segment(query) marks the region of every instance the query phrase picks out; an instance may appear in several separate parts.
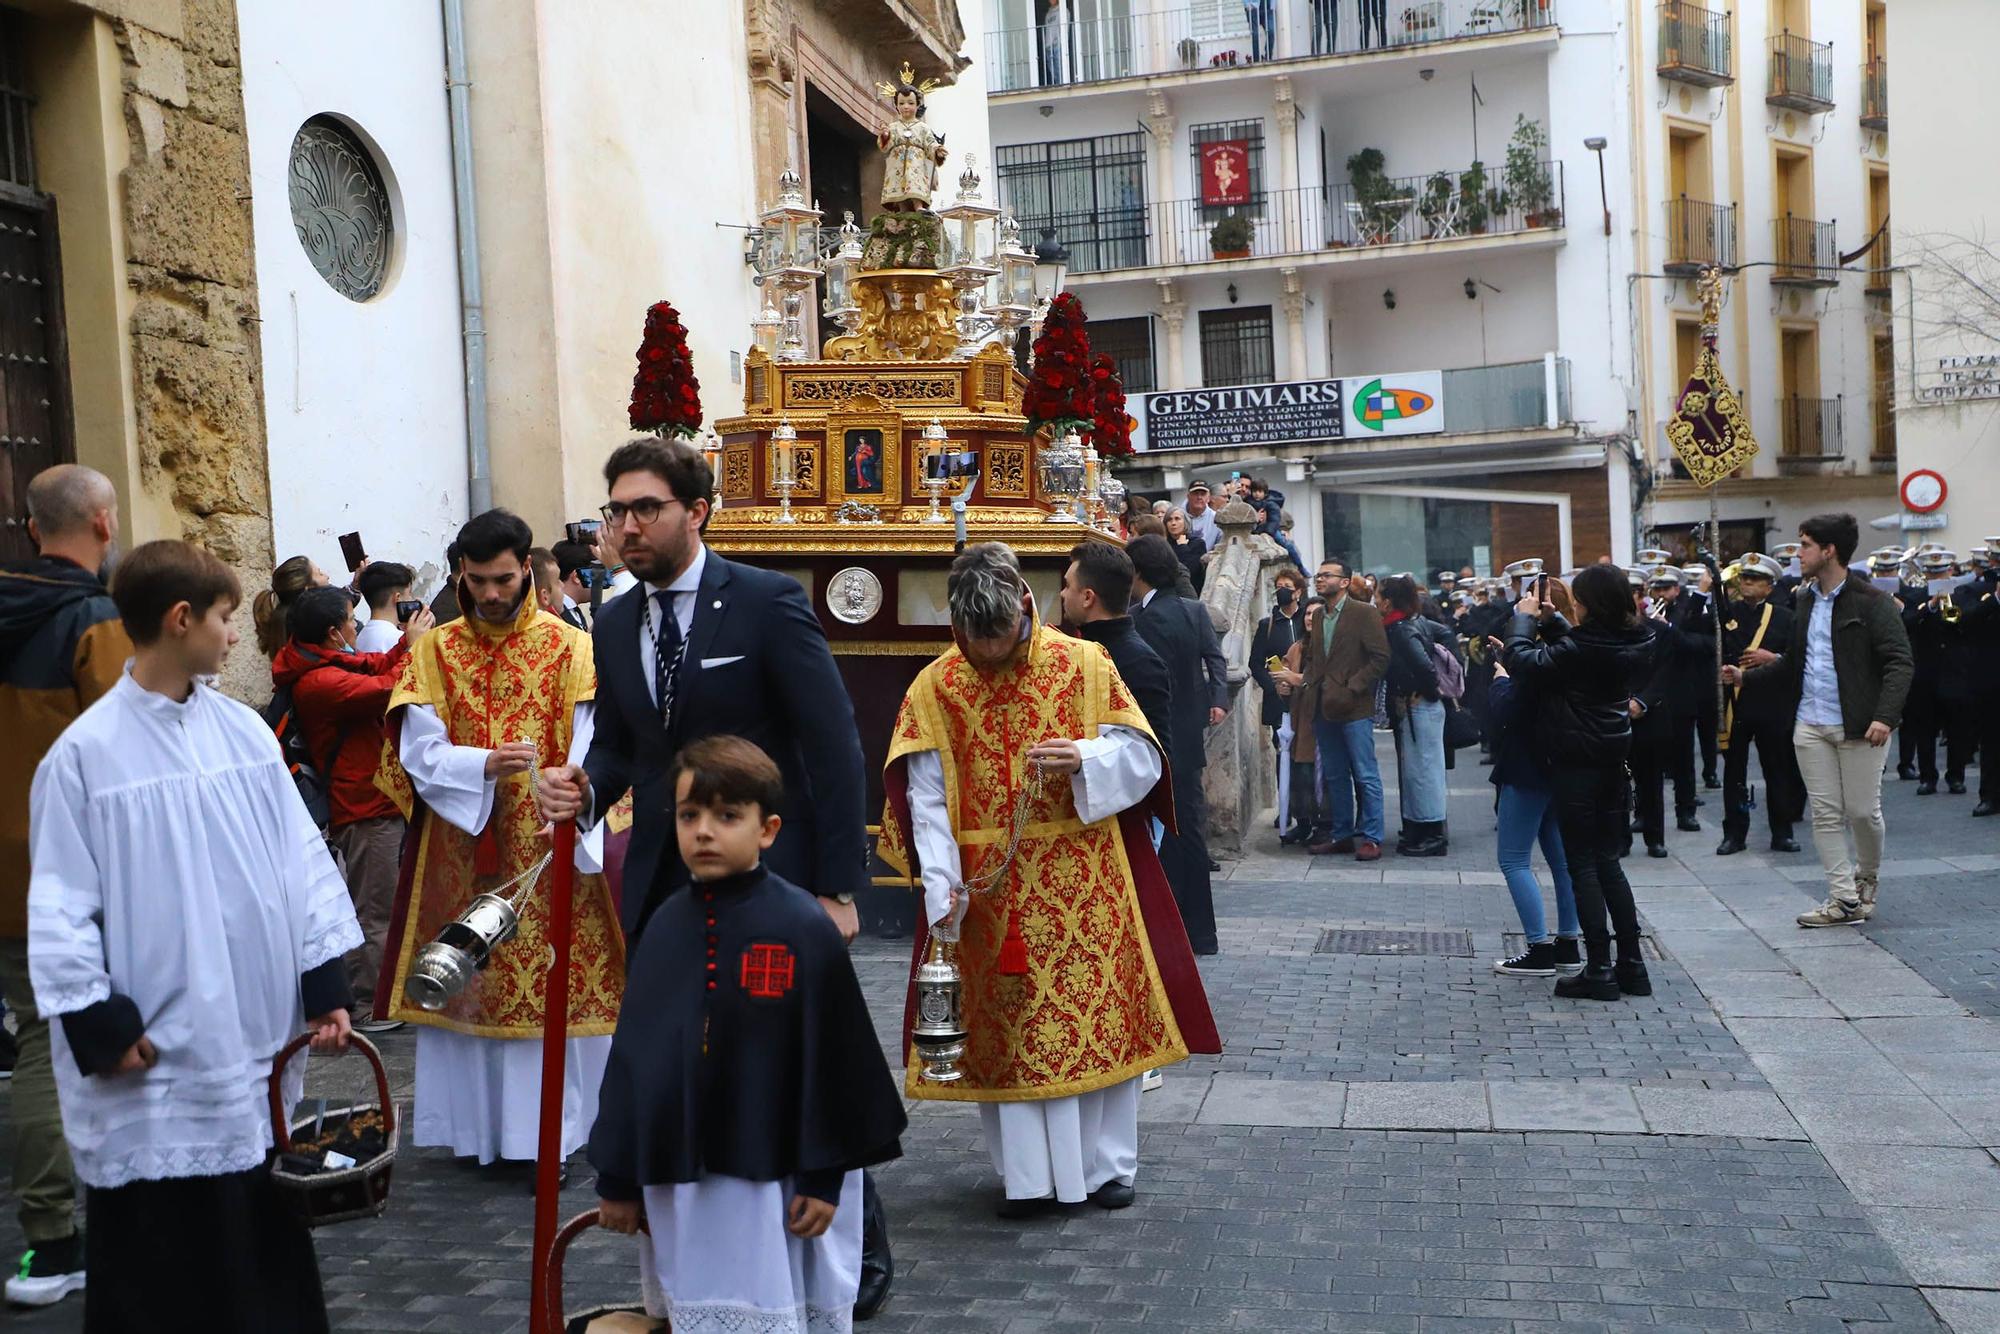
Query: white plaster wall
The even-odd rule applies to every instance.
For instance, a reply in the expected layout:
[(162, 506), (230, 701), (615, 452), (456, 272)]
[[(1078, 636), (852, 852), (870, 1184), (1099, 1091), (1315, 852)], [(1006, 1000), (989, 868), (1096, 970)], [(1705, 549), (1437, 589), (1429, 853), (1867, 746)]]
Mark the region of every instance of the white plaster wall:
[[(752, 179), (750, 98), (741, 7), (723, 4), (541, 7), (541, 89), (555, 309), (560, 438), (548, 444), (563, 451), (563, 516), (591, 516), (603, 501), (602, 461), (629, 434), (626, 411), (646, 307), (669, 299), (683, 314), (707, 420), (740, 412), (742, 388), (732, 380), (731, 355), (746, 352), (760, 295), (744, 262), (745, 226), (776, 191), (776, 183)], [(680, 122), (695, 114), (698, 133)]]
[[(246, 125), (248, 133), (275, 548), (280, 559), (304, 551), (330, 572), (343, 570), (336, 535), (358, 529), (372, 557), (401, 560), (434, 574), (446, 544), (466, 517), (467, 471), (455, 226), (443, 70), (442, 25), (436, 5), (356, 0), (331, 24), (320, 11), (275, 3), (238, 6)], [(347, 118), (377, 148), (395, 199), (395, 246), (389, 281), (375, 299), (358, 304), (334, 291), (312, 267), (293, 230), (286, 184), (292, 140), (304, 120), (319, 113)]]
[[(1984, 338), (1946, 327), (1949, 314), (1970, 308), (1964, 286), (1945, 271), (1945, 262), (1980, 263), (1991, 278), (1999, 267), (1966, 244), (1982, 239), (1987, 254), (2000, 254), (2000, 177), (1987, 170), (1966, 170), (1966, 108), (1993, 105), (1992, 72), (1986, 54), (2000, 46), (2000, 7), (1978, 6), (1976, 13), (1945, 6), (1904, 4), (1889, 8), (1888, 58), (1891, 66), (1891, 118), (1896, 157), (1890, 185), (1896, 261), (1914, 267), (1895, 287), (1898, 374), (1897, 472), (1930, 467), (1946, 477), (1948, 528), (1920, 536), (1941, 541), (1961, 554), (2000, 532), (2000, 399), (1933, 405), (1912, 401), (1912, 369), (1923, 371), (1922, 383), (1933, 386), (1940, 357), (2000, 354), (2000, 326), (1990, 326)], [(1896, 74), (1916, 67), (1917, 52), (1923, 55), (1922, 79)]]
[[(1539, 359), (1551, 350), (1568, 356), (1569, 344), (1559, 344), (1554, 257), (1545, 253), (1473, 260), (1455, 268), (1434, 267), (1336, 284), (1331, 293), (1335, 373), (1461, 368)], [(1477, 299), (1467, 300), (1462, 285), (1469, 275), (1480, 282)], [(1396, 309), (1386, 308), (1383, 291), (1395, 291)]]

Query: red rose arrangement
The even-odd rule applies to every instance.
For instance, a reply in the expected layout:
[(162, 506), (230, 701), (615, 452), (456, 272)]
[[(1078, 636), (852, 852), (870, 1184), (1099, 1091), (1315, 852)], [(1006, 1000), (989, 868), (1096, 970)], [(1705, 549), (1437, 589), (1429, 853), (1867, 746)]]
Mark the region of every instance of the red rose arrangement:
[(1061, 293), (1053, 300), (1041, 333), (1032, 343), (1033, 360), (1021, 406), (1026, 421), (1026, 433), (1032, 436), (1046, 429), (1057, 438), (1070, 430), (1085, 431), (1091, 430), (1097, 396), (1090, 380), (1090, 350), (1084, 308), (1073, 294)]
[(694, 376), (685, 327), (681, 323), (678, 311), (667, 301), (652, 304), (647, 313), (628, 412), (631, 428), (685, 438), (695, 436), (703, 422), (698, 379)]
[(1099, 354), (1092, 363), (1090, 374), (1092, 394), (1092, 424), (1089, 438), (1101, 458), (1127, 457), (1134, 453), (1130, 434), (1135, 423), (1126, 410), (1126, 397), (1114, 360), (1107, 354)]

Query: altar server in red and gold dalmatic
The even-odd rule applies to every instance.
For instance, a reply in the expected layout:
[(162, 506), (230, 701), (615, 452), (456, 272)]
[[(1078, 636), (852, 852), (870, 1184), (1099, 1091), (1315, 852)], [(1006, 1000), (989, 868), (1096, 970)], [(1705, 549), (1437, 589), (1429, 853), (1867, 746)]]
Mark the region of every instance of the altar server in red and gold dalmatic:
[(1000, 543), (970, 546), (952, 566), (948, 596), (955, 646), (924, 669), (903, 701), (890, 746), (882, 850), (886, 861), (919, 874), (925, 901), (915, 960), (925, 959), (931, 934), (956, 942), (968, 1039), (959, 1083), (928, 1084), (909, 1045), (905, 1091), (914, 1098), (977, 1101), (990, 1154), (1005, 1185), (1004, 1218), (1087, 1198), (1108, 1209), (1132, 1204), (1137, 1165), (1139, 1082), (1145, 1072), (1220, 1046), (1192, 952), (1150, 839), (1150, 819), (1173, 820), (1162, 748), (1103, 648), (1042, 626), (1014, 553)]
[[(590, 637), (542, 609), (533, 595), (528, 525), (505, 510), (475, 516), (459, 532), (459, 604), (467, 614), (425, 635), (412, 649), (389, 705), (389, 731), (379, 784), (413, 820), (377, 994), (391, 1016), (417, 1025), (414, 1140), (488, 1163), (498, 1159), (533, 1160), (537, 1149), (542, 1028), (549, 953), (547, 875), (524, 898), (517, 935), (494, 951), (485, 969), (438, 1013), (419, 1009), (403, 992), (414, 955), (484, 892), (500, 890), (550, 849), (531, 791), (531, 770), (580, 760), (590, 745), (595, 678)], [(600, 873), (601, 831), (578, 838), (562, 1142), (565, 1157), (582, 1144), (595, 1116), (598, 1091), (623, 991), (624, 949), (614, 904)]]

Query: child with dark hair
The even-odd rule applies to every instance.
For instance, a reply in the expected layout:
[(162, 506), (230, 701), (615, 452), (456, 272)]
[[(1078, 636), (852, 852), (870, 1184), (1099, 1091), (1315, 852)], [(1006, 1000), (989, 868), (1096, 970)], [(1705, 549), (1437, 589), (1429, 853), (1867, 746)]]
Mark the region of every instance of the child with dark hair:
[[(70, 725), (40, 763), (31, 795), (30, 972), (41, 1013), (56, 1019), (53, 1055), (67, 1141), (87, 1194), (85, 1331), (143, 1333), (196, 1327), (233, 1334), (328, 1329), (311, 1235), (278, 1194), (265, 1163), (273, 1143), (268, 1086), (274, 1053), (308, 1030), (318, 1051), (348, 1045), (350, 996), (342, 956), (363, 942), (344, 885), (293, 784), (272, 731), (256, 713), (199, 681), (218, 672), (239, 634), (230, 621), (241, 598), (235, 575), (212, 554), (175, 540), (141, 545), (121, 562), (111, 590), (136, 653), (118, 683)], [(281, 1082), (280, 1105), (291, 1106), (302, 1092), (303, 1062), (293, 1061)]]
[(692, 885), (661, 904), (636, 946), (589, 1143), (604, 1227), (630, 1235), (645, 1222), (651, 1235), (641, 1258), (648, 1314), (672, 1318), (675, 1328), (848, 1329), (862, 1274), (862, 1168), (898, 1157), (906, 1117), (841, 936), (812, 895), (763, 869), (761, 855), (777, 837), (784, 786), (776, 762), (742, 737), (712, 736), (691, 743), (678, 755), (674, 823)]

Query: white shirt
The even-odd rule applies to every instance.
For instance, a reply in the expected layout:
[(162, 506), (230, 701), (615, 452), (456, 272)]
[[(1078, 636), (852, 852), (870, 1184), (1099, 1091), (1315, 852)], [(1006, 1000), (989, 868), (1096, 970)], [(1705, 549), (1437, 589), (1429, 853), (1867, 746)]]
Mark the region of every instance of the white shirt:
[[(300, 977), (363, 943), (345, 885), (298, 795), (271, 729), (254, 711), (203, 685), (181, 702), (139, 686), (128, 673), (66, 729), (38, 766), (30, 798), (29, 972), (40, 1011), (46, 1019), (83, 1010), (117, 993), (133, 1000), (159, 1058), (152, 1070), (110, 1078), (80, 1074), (61, 1025), (52, 1025), (53, 1061), (66, 1135), (78, 1175), (92, 1187), (235, 1172), (261, 1166), (272, 1143), (267, 1087), (272, 1057), (305, 1026)], [(287, 1107), (301, 1095), (305, 1061), (290, 1061), (283, 1084)]]
[(1832, 626), (1835, 601), (1846, 584), (1844, 580), (1830, 595), (1816, 588), (1812, 610), (1809, 618), (1801, 700), (1797, 715), (1797, 722), (1814, 725), (1837, 726), (1843, 725), (1837, 670), (1833, 654)]
[[(681, 637), (684, 642), (691, 630), (701, 580), (708, 554), (705, 545), (698, 543), (696, 553), (686, 569), (669, 583), (661, 585), (648, 582), (643, 585), (643, 595), (650, 599), (663, 590), (669, 594)], [(653, 634), (648, 635), (646, 614), (643, 609), (640, 617), (639, 650), (642, 679), (654, 704), (658, 706), (655, 671), (657, 637), (663, 628), (658, 600), (653, 600), (650, 614)]]
[(600, 604), (611, 599), (636, 586), (639, 581), (627, 568), (621, 566), (618, 570), (609, 573), (609, 584), (605, 596), (600, 600)]
[[(1104, 724), (1096, 738), (1076, 740), (1083, 757), (1082, 767), (1069, 781), (1078, 819), (1090, 825), (1141, 802), (1159, 780), (1163, 769), (1160, 751), (1140, 731), (1120, 725)], [(950, 909), (951, 890), (962, 881), (962, 864), (947, 805), (942, 759), (937, 750), (912, 753), (908, 759), (908, 793), (912, 822), (911, 839), (920, 864), (927, 920), (938, 924)], [(938, 931), (940, 938), (954, 941), (967, 904), (961, 904), (957, 920)]]
[(392, 621), (371, 618), (362, 624), (356, 638), (355, 648), (358, 653), (386, 653), (393, 649), (405, 632)]
[[(490, 820), (499, 782), (526, 783), (525, 775), (496, 780), (485, 776), (487, 748), (453, 745), (444, 722), (430, 705), (412, 705), (404, 707), (398, 741), (399, 758), (416, 792), (434, 813), (470, 835), (479, 835)], [(590, 701), (580, 701), (574, 708), (571, 742), (563, 763), (581, 765), (594, 735), (594, 708)], [(602, 826), (588, 827), (580, 821), (575, 860), (577, 870), (594, 874), (602, 869)], [(554, 764), (554, 757), (542, 756), (541, 764)]]

